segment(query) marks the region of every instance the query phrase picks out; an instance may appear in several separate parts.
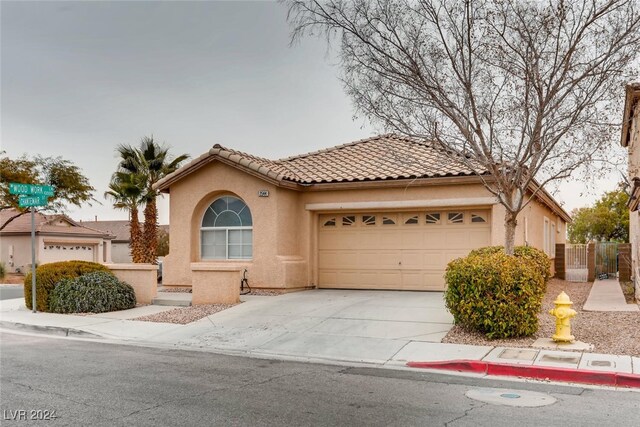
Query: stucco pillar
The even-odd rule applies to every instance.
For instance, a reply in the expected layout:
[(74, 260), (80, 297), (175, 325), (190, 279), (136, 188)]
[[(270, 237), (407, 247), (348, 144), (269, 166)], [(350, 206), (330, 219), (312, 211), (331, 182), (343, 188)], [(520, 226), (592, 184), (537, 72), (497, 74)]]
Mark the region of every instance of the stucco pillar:
[(555, 277), (565, 281), (566, 277), (565, 252), (565, 244), (559, 243), (555, 247), (555, 256), (554, 263), (555, 273)]
[(111, 240), (104, 240), (105, 249), (104, 252), (104, 262), (108, 264), (112, 264), (112, 244)]
[(589, 243), (587, 246), (587, 261), (588, 273), (587, 282), (593, 282), (595, 279), (596, 256), (595, 247), (596, 247), (595, 243)]
[(625, 282), (631, 281), (631, 245), (627, 243), (625, 244), (618, 244), (618, 266), (619, 280)]

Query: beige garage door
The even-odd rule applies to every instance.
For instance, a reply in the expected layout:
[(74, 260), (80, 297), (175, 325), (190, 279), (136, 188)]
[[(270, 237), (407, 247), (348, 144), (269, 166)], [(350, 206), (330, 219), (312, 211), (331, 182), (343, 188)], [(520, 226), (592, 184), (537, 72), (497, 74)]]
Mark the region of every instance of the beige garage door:
[(347, 213), (320, 215), (318, 250), (319, 288), (443, 290), (445, 286), (443, 275), (448, 262), (465, 255), (472, 249), (490, 245), (490, 225), (489, 210), (439, 210), (426, 212), (386, 213)]

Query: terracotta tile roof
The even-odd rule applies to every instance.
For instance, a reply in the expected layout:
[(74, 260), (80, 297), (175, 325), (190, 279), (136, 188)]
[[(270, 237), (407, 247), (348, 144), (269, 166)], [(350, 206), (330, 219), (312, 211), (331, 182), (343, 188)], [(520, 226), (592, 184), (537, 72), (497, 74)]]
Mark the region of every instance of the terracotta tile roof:
[[(106, 232), (90, 228), (80, 224), (65, 215), (46, 215), (36, 211), (34, 218), (35, 222), (35, 231), (39, 234), (57, 234), (74, 235), (90, 237), (97, 237), (109, 239), (114, 237)], [(0, 233), (14, 234), (31, 233), (31, 215), (27, 213), (11, 221)], [(8, 209), (0, 211), (0, 224), (3, 224), (18, 212), (12, 209)], [(69, 225), (57, 225), (58, 220), (62, 220)]]
[(450, 159), (440, 147), (428, 142), (392, 135), (382, 135), (302, 155), (287, 158), (277, 161), (292, 173), (290, 180), (305, 183), (381, 180), (411, 178), (422, 178), (467, 175), (471, 175), (475, 173), (467, 167)]
[[(80, 223), (84, 226), (103, 231), (115, 236), (114, 242), (129, 242), (130, 238), (129, 220), (102, 220), (100, 221), (90, 221)], [(168, 233), (169, 231), (169, 225), (159, 225), (159, 229), (164, 229)]]
[(114, 242), (128, 242), (130, 238), (129, 224), (129, 220), (115, 220), (111, 221), (94, 221), (80, 222), (84, 226), (103, 231), (115, 236)]
[(181, 177), (211, 161), (216, 160), (249, 170), (277, 181), (287, 181), (303, 185), (327, 183), (421, 178), (473, 175), (473, 171), (461, 164), (452, 161), (442, 149), (429, 142), (388, 134), (361, 140), (305, 154), (277, 160), (272, 160), (251, 155), (216, 144), (209, 152), (195, 159), (157, 183), (156, 188), (164, 190)]

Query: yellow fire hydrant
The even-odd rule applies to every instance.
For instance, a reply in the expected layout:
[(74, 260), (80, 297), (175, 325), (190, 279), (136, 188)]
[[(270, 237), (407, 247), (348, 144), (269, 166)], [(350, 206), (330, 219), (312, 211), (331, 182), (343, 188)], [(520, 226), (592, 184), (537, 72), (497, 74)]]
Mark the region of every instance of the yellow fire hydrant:
[(556, 332), (552, 337), (553, 340), (557, 342), (573, 342), (574, 337), (571, 333), (570, 319), (574, 317), (577, 313), (576, 311), (570, 308), (573, 303), (570, 300), (569, 296), (563, 291), (558, 296), (554, 302), (555, 308), (550, 310), (550, 314), (556, 317)]

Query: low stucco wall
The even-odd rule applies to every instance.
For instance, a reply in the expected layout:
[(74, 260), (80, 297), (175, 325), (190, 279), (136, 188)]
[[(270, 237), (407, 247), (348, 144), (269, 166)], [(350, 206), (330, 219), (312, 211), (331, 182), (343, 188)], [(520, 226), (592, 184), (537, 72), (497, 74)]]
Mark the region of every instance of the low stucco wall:
[(133, 287), (136, 297), (137, 303), (147, 304), (151, 304), (157, 293), (157, 274), (158, 266), (150, 264), (132, 264), (105, 264), (114, 274), (118, 279), (127, 283)]
[(235, 304), (240, 302), (240, 284), (242, 273), (244, 268), (240, 266), (223, 266), (207, 263), (191, 263), (192, 279), (192, 305), (211, 304)]

